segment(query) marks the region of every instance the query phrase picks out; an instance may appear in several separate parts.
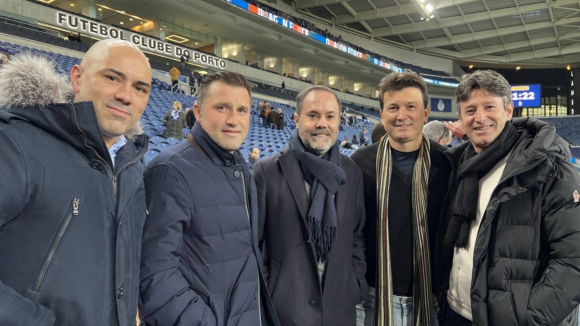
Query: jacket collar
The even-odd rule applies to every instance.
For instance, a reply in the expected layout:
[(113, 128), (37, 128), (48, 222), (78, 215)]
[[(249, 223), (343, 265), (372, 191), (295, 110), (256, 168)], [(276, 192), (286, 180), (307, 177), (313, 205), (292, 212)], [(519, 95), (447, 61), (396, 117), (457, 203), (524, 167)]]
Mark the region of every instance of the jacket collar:
[(230, 166), (238, 164), (246, 164), (246, 162), (239, 150), (234, 151), (233, 154), (223, 149), (217, 144), (211, 138), (199, 123), (196, 123), (191, 130), (191, 134), (203, 151), (213, 163), (214, 165), (219, 166)]
[[(546, 160), (555, 157), (559, 157), (568, 162), (571, 155), (567, 142), (563, 138), (556, 134), (556, 130), (555, 126), (547, 122), (527, 117), (529, 118), (516, 118), (512, 119), (512, 123), (518, 130), (521, 135), (520, 141), (514, 147), (506, 165), (502, 178), (503, 179), (532, 170)], [(455, 167), (456, 167), (463, 152), (467, 146), (472, 146), (469, 141), (447, 150), (446, 149), (445, 153)], [(538, 178), (543, 180), (548, 173), (544, 171), (546, 173), (538, 174)]]
[[(91, 160), (100, 160), (105, 162), (112, 168), (111, 159), (100, 129), (92, 102), (80, 102), (76, 103), (71, 103), (51, 104), (45, 107), (10, 107), (6, 111), (27, 121), (41, 129), (69, 144), (89, 158)], [(118, 152), (122, 156), (126, 156), (130, 153), (133, 159), (145, 153), (148, 141), (148, 137), (144, 135), (139, 135), (131, 147), (131, 141)]]

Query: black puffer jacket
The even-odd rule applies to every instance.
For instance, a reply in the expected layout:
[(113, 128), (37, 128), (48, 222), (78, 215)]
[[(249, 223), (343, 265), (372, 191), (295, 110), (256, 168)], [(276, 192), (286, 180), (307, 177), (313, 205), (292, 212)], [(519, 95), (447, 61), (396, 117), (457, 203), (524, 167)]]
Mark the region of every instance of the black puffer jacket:
[[(476, 326), (571, 325), (572, 318), (567, 318), (580, 302), (580, 209), (579, 205), (580, 177), (576, 169), (569, 163), (570, 153), (567, 143), (557, 134), (554, 125), (532, 118), (514, 119), (513, 124), (521, 134), (521, 138), (512, 151), (500, 181), (493, 193), (488, 205), (477, 236), (474, 255), (471, 300), (473, 322)], [(453, 254), (452, 250), (438, 243), (439, 262), (437, 268), (442, 286), (440, 299), (444, 299), (448, 286)], [(472, 146), (469, 142), (445, 152), (456, 163), (466, 146)], [(445, 225), (440, 228), (441, 234), (447, 229)], [(454, 180), (450, 189), (456, 189)]]

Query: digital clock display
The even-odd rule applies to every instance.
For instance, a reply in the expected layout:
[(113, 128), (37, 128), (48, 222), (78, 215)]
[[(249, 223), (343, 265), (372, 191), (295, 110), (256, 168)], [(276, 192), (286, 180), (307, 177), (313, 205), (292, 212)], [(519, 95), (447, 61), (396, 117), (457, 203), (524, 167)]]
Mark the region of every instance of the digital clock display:
[(532, 84), (530, 85), (511, 85), (512, 100), (515, 108), (529, 107), (527, 108), (540, 107), (541, 105), (541, 84)]

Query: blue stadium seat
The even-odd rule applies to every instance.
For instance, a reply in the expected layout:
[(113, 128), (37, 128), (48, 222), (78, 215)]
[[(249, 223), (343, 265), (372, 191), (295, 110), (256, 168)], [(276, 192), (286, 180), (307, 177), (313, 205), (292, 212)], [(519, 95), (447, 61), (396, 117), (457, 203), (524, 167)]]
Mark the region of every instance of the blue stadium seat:
[(150, 139), (150, 142), (156, 145), (157, 145), (162, 142), (165, 142), (165, 139), (163, 137), (157, 136), (155, 136)]
[(145, 164), (146, 165), (147, 165), (160, 153), (157, 151), (147, 151), (144, 158)]
[(168, 138), (164, 141), (166, 142), (170, 145), (174, 145), (180, 142), (181, 141), (175, 138), (171, 137), (169, 138)]
[(162, 151), (172, 146), (171, 144), (164, 142), (160, 142), (162, 143), (157, 144), (157, 149), (160, 151)]

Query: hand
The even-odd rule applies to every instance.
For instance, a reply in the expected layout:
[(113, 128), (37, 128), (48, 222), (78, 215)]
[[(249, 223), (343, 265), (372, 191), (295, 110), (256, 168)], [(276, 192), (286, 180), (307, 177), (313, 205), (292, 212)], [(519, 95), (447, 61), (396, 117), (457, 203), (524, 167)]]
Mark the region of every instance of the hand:
[(456, 136), (460, 138), (463, 138), (466, 133), (462, 123), (460, 120), (456, 120), (458, 121), (450, 122), (444, 122), (444, 124), (448, 130), (449, 130)]

